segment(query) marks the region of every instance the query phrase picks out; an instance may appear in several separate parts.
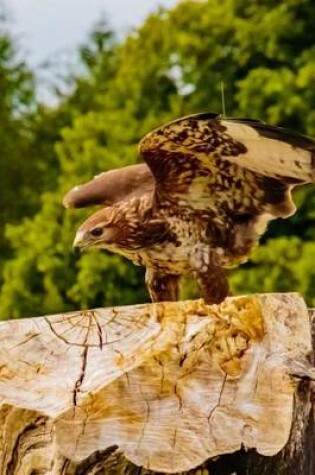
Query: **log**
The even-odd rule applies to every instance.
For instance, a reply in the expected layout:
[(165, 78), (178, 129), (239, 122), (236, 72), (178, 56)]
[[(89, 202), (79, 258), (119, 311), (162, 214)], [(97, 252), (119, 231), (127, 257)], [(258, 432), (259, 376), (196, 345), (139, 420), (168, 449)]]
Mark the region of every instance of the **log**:
[(312, 393), (314, 375), (310, 318), (304, 300), (296, 294), (272, 294), (230, 298), (220, 305), (207, 306), (201, 301), (151, 304), (84, 311), (0, 323), (0, 475), (114, 474), (129, 475), (167, 474), (222, 475), (311, 475), (315, 473), (315, 423)]

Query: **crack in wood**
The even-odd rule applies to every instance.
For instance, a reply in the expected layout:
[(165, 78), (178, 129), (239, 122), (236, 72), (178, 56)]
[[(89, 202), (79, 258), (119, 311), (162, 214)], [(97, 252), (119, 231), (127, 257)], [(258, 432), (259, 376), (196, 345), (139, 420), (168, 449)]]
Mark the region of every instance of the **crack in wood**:
[(221, 400), (223, 393), (224, 388), (227, 380), (227, 375), (224, 375), (222, 383), (218, 397), (218, 400), (214, 407), (211, 410), (207, 418), (208, 423), (209, 435), (210, 439), (212, 437), (216, 444), (217, 446), (217, 440), (214, 434), (212, 425), (211, 424), (211, 420), (213, 417), (215, 411), (219, 408), (221, 404)]
[(77, 397), (84, 380), (87, 365), (88, 351), (89, 350), (88, 346), (85, 346), (81, 355), (82, 361), (81, 371), (79, 377), (76, 381), (74, 386), (73, 395), (73, 405), (77, 407)]
[(35, 338), (36, 338), (41, 334), (39, 333), (36, 333), (29, 335), (26, 339), (21, 342), (18, 343), (18, 345), (16, 345), (16, 348), (20, 347), (26, 344)]
[(95, 322), (97, 328), (99, 340), (99, 346), (100, 350), (103, 350), (103, 335), (102, 328), (95, 313), (96, 312), (92, 312), (93, 318)]

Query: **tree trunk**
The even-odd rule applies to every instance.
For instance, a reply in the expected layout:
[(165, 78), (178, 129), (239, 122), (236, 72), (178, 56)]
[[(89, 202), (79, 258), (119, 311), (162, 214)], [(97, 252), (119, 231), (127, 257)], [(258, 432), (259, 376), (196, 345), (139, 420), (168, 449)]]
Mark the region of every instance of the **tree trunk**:
[(219, 306), (207, 306), (201, 301), (153, 304), (79, 312), (32, 319), (1, 322), (0, 327), (0, 475), (6, 475), (88, 475), (149, 475), (165, 473), (204, 475), (314, 475), (315, 433), (314, 405), (312, 399), (314, 373), (309, 315), (302, 299), (297, 294), (273, 294), (248, 297), (229, 298)]

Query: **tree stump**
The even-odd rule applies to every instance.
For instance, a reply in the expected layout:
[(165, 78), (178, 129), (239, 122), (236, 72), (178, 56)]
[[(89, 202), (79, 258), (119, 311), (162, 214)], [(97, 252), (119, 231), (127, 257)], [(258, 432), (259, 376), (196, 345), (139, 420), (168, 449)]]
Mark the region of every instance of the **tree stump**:
[(315, 431), (314, 405), (311, 397), (314, 372), (310, 358), (312, 347), (310, 318), (305, 303), (297, 294), (272, 294), (230, 298), (220, 305), (208, 306), (201, 301), (152, 304), (75, 312), (31, 319), (9, 321), (0, 323), (0, 419), (0, 475), (59, 475), (108, 474), (141, 475), (159, 473), (226, 475), (314, 475)]

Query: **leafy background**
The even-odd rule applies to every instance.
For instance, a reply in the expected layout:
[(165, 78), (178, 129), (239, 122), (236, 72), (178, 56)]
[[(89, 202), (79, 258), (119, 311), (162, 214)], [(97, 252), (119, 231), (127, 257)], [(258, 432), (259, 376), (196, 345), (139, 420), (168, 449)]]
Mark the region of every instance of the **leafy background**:
[[(77, 74), (66, 79), (71, 85), (67, 93), (59, 93), (55, 106), (41, 103), (37, 98), (37, 85), (33, 73), (25, 62), (20, 60), (18, 48), (7, 29), (6, 19), (2, 17), (0, 28), (0, 181), (1, 193), (0, 216), (0, 315), (4, 318), (37, 315), (104, 305), (130, 304), (149, 300), (144, 286), (143, 271), (117, 256), (104, 253), (87, 253), (77, 260), (70, 251), (76, 227), (86, 215), (86, 211), (64, 210), (61, 204), (62, 195), (74, 185), (90, 178), (101, 171), (137, 162), (137, 141), (150, 129), (181, 115), (203, 111), (221, 111), (220, 82), (225, 82), (227, 112), (229, 116), (258, 118), (272, 124), (283, 125), (315, 137), (315, 5), (313, 0), (287, 0), (283, 2), (268, 0), (210, 0), (206, 1), (183, 1), (171, 10), (160, 9), (139, 27), (120, 40), (104, 21), (100, 21), (79, 50), (81, 64)], [(231, 272), (230, 278), (234, 293), (262, 291), (300, 291), (311, 305), (315, 305), (315, 187), (307, 186), (294, 193), (299, 212), (289, 220), (273, 222), (250, 262)], [(196, 289), (187, 281), (183, 289), (183, 297), (196, 296)]]

